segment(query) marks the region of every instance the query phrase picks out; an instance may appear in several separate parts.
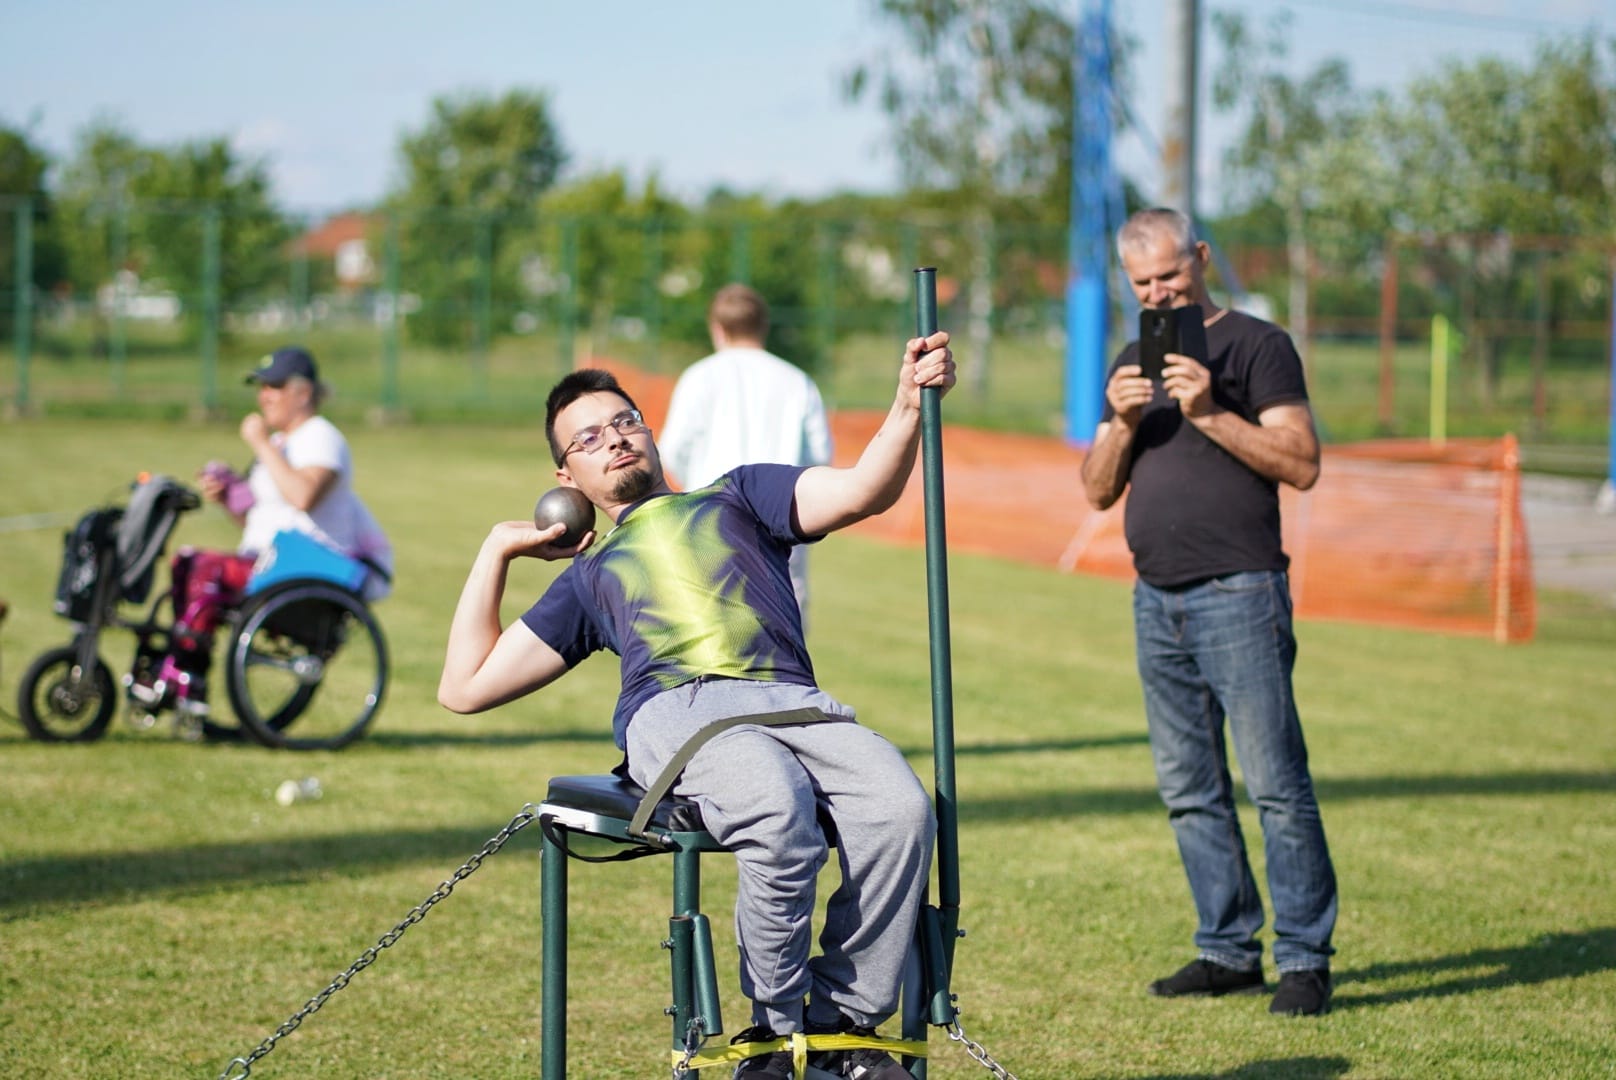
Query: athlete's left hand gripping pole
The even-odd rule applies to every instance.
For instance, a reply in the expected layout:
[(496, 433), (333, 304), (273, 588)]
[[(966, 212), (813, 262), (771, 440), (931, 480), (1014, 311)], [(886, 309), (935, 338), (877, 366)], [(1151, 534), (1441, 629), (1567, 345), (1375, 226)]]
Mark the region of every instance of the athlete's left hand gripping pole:
[[(936, 865), (938, 882), (938, 907), (923, 909), (920, 928), (922, 952), (927, 971), (928, 1019), (934, 1025), (947, 1026), (956, 1016), (948, 981), (958, 932), (959, 884), (951, 657), (941, 429), (941, 389), (932, 386), (921, 389), (921, 436), (928, 600), (937, 831)], [(936, 270), (928, 267), (915, 270), (917, 336), (928, 337), (937, 331)]]

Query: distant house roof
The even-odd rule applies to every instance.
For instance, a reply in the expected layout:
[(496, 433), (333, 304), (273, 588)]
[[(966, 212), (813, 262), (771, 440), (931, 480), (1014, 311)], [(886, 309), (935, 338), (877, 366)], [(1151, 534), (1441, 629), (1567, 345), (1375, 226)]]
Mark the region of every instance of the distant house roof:
[(291, 253), (302, 255), (336, 257), (343, 245), (364, 240), (371, 225), (371, 217), (359, 212), (346, 212), (332, 217), (293, 240), (291, 244)]
[(347, 212), (332, 217), (294, 239), (289, 246), (291, 255), (330, 260), (334, 267), (338, 284), (345, 289), (352, 289), (373, 283), (376, 279), (375, 264), (369, 253), (366, 238), (372, 224), (371, 216), (357, 212)]

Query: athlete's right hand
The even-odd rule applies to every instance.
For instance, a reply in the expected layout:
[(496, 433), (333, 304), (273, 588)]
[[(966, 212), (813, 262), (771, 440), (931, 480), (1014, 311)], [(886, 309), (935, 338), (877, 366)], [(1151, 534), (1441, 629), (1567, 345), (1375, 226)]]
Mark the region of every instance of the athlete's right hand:
[(575, 546), (560, 546), (554, 543), (566, 530), (565, 524), (558, 522), (541, 531), (530, 521), (518, 521), (499, 522), (492, 528), (487, 542), (494, 545), (507, 560), (519, 557), (531, 557), (549, 561), (573, 558), (592, 545), (596, 535), (594, 530), (587, 531)]

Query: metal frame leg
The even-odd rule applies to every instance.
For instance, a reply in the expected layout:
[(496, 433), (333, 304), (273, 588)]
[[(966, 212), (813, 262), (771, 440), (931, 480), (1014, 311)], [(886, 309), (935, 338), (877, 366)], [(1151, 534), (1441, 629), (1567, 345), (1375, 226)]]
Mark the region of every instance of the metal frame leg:
[(673, 1002), (669, 1010), (672, 1022), (671, 1046), (674, 1051), (682, 1051), (699, 994), (695, 982), (694, 917), (699, 915), (701, 881), (700, 852), (692, 850), (677, 850), (673, 856), (673, 891), (669, 941)]
[(545, 834), (541, 850), (542, 993), (541, 1010), (541, 1080), (566, 1080), (567, 979), (567, 912), (568, 876), (567, 855)]
[[(925, 1005), (928, 995), (924, 987), (925, 980), (918, 935), (905, 966), (900, 1000), (901, 1036), (906, 1040), (924, 1042), (928, 1040), (928, 1026)], [(900, 1063), (917, 1080), (927, 1080), (927, 1059), (904, 1057)]]

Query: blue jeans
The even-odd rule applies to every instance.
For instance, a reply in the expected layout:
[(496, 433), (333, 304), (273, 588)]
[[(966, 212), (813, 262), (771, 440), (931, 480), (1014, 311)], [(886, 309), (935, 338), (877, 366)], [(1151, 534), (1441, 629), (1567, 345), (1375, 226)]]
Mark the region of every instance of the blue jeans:
[(1174, 591), (1136, 582), (1134, 603), (1137, 655), (1159, 792), (1168, 810), (1200, 921), (1194, 939), (1202, 957), (1239, 971), (1259, 968), (1262, 948), (1256, 936), (1265, 918), (1239, 825), (1223, 727), (1226, 718), (1246, 787), (1259, 812), (1274, 919), (1274, 959), (1280, 973), (1328, 967), (1337, 908), (1336, 881), (1309, 772), (1306, 749), (1291, 685), (1296, 652), (1287, 575), (1282, 572), (1240, 572)]

